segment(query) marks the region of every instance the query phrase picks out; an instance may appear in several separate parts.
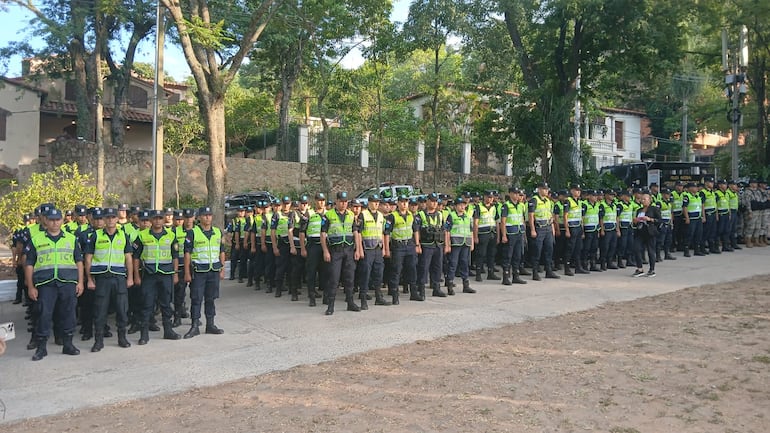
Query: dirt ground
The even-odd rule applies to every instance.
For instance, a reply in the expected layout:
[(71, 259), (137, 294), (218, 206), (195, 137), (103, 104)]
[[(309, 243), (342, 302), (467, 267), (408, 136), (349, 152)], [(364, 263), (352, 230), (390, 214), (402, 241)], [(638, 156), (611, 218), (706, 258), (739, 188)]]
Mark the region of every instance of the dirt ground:
[(0, 258), (0, 280), (16, 280), (16, 273), (14, 268), (12, 264), (12, 258)]
[(725, 284), (705, 286), (630, 302), (604, 305), (593, 310), (360, 354), (317, 365), (308, 365), (208, 388), (3, 425), (3, 432), (306, 432), (605, 432), (617, 433), (668, 432), (768, 432), (770, 392), (770, 275)]

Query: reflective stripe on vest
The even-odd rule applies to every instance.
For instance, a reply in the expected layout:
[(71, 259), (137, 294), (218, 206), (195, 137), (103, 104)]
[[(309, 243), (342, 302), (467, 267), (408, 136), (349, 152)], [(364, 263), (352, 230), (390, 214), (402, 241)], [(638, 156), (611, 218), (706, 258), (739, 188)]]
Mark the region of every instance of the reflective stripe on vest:
[(632, 203), (627, 203), (621, 202), (620, 207), (621, 211), (619, 217), (620, 223), (622, 228), (627, 228), (631, 226), (632, 221), (633, 217), (633, 213), (634, 207)]
[(608, 204), (605, 202), (601, 202), (604, 209), (603, 226), (605, 230), (614, 230), (617, 225), (617, 208), (615, 204)]
[[(174, 227), (175, 237), (178, 245), (183, 245), (186, 239), (187, 232), (182, 225)], [(180, 265), (183, 264), (182, 260), (184, 256), (184, 249), (179, 247), (178, 256), (180, 260)]]
[(378, 247), (382, 247), (383, 237), (384, 215), (377, 210), (373, 215), (370, 210), (367, 209), (362, 212), (364, 224), (361, 233), (363, 245), (365, 249), (374, 249)]
[(420, 211), (421, 224), (420, 241), (421, 245), (435, 246), (444, 242), (443, 233), (440, 231), (444, 223), (444, 218), (442, 214), (436, 211), (431, 218), (425, 211)]
[(472, 218), (466, 213), (462, 215), (458, 215), (454, 210), (450, 214), (452, 222), (450, 233), (451, 246), (470, 246), (472, 242)]
[(662, 201), (660, 202), (661, 214), (661, 220), (664, 222), (670, 222), (670, 221), (672, 217), (672, 205), (670, 202)]
[(142, 242), (143, 248), (141, 256), (145, 268), (155, 273), (170, 274), (174, 273), (173, 264), (173, 258), (171, 249), (171, 245), (175, 239), (175, 235), (171, 230), (164, 228), (164, 232), (160, 239), (157, 239), (148, 228), (143, 230), (139, 234), (139, 240)]
[[(289, 223), (289, 215), (279, 211), (276, 215), (278, 219), (276, 226), (276, 236), (280, 238), (287, 238), (289, 234), (288, 221)], [(275, 214), (273, 218), (275, 219)]]
[(112, 239), (105, 233), (103, 229), (100, 229), (95, 232), (95, 242), (94, 253), (92, 259), (90, 273), (95, 274), (111, 273), (121, 275), (126, 275), (125, 258), (126, 237), (125, 233), (117, 230)]
[(738, 210), (739, 206), (739, 198), (738, 194), (733, 191), (728, 189), (726, 192), (728, 196), (729, 208), (731, 210)]
[(689, 217), (701, 217), (702, 204), (700, 196), (694, 195), (689, 193), (685, 193), (689, 199), (687, 210)]
[(306, 231), (306, 236), (309, 238), (315, 238), (316, 240), (320, 237), (323, 213), (321, 213), (311, 210)]
[(492, 205), (489, 209), (483, 204), (479, 204), (478, 207), (480, 216), (478, 224), (479, 230), (483, 230), (486, 232), (494, 227), (495, 223), (495, 212), (496, 208)]
[(673, 199), (672, 204), (672, 213), (676, 215), (681, 214), (683, 206), (683, 197), (684, 193), (680, 193), (676, 191), (672, 191), (671, 195)]
[(729, 203), (729, 197), (726, 191), (717, 190), (715, 191), (716, 203), (718, 211), (722, 215), (729, 213), (730, 206)]
[(537, 225), (542, 226), (551, 224), (551, 222), (553, 207), (551, 200), (547, 198), (543, 199), (538, 195), (535, 196), (536, 206), (534, 212), (535, 221)]
[(206, 236), (200, 226), (193, 227), (193, 247), (191, 253), (191, 261), (194, 265), (195, 272), (199, 272), (218, 271), (222, 269), (222, 264), (220, 260), (221, 242), (222, 237), (221, 232), (218, 228), (212, 226), (212, 233), (210, 238)]
[(392, 213), (394, 220), (394, 224), (390, 235), (392, 240), (401, 241), (411, 240), (413, 236), (413, 227), (414, 217), (411, 213), (407, 213), (406, 219), (397, 211)]
[(39, 232), (30, 240), (36, 251), (37, 259), (34, 265), (33, 274), (33, 282), (35, 286), (40, 286), (55, 280), (63, 282), (77, 283), (79, 275), (77, 265), (74, 259), (74, 253), (76, 241), (75, 236), (70, 233), (62, 231), (59, 239), (55, 242), (49, 238), (46, 232)]
[(570, 227), (577, 227), (581, 225), (582, 219), (582, 207), (581, 203), (575, 200), (571, 196), (568, 199), (569, 206), (569, 210), (566, 216), (568, 225)]
[(327, 242), (330, 246), (346, 244), (347, 245), (353, 245), (353, 233), (352, 228), (354, 219), (352, 211), (346, 209), (344, 216), (344, 220), (341, 220), (337, 211), (336, 210), (332, 210), (325, 213), (328, 222), (327, 237)]
[(508, 234), (517, 234), (525, 231), (525, 221), (526, 205), (522, 203), (513, 204), (512, 202), (506, 202), (505, 205), (507, 209), (506, 222), (505, 220), (506, 232)]
[(713, 190), (702, 189), (702, 192), (705, 198), (702, 203), (703, 208), (707, 213), (711, 213), (715, 210), (717, 205), (716, 200), (716, 196)]

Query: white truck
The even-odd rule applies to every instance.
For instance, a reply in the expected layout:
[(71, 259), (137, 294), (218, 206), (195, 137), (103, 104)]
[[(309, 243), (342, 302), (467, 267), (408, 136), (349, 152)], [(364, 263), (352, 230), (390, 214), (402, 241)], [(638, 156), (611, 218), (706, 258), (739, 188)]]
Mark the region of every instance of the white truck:
[(372, 195), (377, 194), (383, 199), (397, 198), (402, 195), (405, 195), (411, 198), (421, 196), (422, 192), (411, 185), (407, 185), (397, 184), (393, 182), (385, 182), (377, 186), (365, 190), (358, 194), (355, 198), (361, 201), (364, 205), (368, 205), (368, 200)]

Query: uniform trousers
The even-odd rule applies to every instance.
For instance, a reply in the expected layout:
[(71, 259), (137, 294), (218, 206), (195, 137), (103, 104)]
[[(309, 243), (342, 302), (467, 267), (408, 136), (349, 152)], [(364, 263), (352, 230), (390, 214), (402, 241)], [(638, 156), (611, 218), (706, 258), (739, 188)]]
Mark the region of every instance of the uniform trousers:
[(617, 243), (617, 252), (619, 265), (622, 260), (628, 260), (631, 255), (633, 255), (633, 250), (635, 246), (633, 236), (633, 229), (630, 227), (625, 227), (625, 228), (621, 226), (621, 235)]
[(276, 284), (275, 276), (276, 270), (276, 258), (273, 253), (273, 246), (272, 242), (267, 242), (266, 247), (267, 251), (263, 252), (263, 256), (264, 270), (265, 281), (269, 288), (274, 288)]
[(216, 314), (215, 303), (215, 299), (219, 298), (220, 278), (220, 272), (215, 270), (204, 272), (194, 272), (192, 280), (190, 284), (191, 318), (194, 324), (201, 316), (201, 305), (204, 304), (205, 311), (205, 316), (208, 323), (212, 323)]
[(718, 238), (718, 225), (716, 217), (716, 211), (715, 210), (711, 211), (706, 211), (706, 220), (703, 226), (703, 241), (704, 245), (710, 249), (714, 249)]
[(229, 279), (232, 280), (235, 278), (237, 268), (239, 263), (241, 250), (235, 248), (235, 242), (232, 242), (230, 252), (230, 274)]
[(443, 244), (430, 245), (422, 244), (422, 254), (418, 255), (417, 274), (417, 285), (424, 286), (436, 287), (440, 284), (443, 264), (443, 252), (444, 248)]
[(697, 250), (703, 247), (703, 225), (701, 217), (691, 217), (687, 232), (687, 248), (693, 249)]
[(491, 231), (480, 232), (485, 229), (479, 228), (480, 231), (478, 235), (478, 243), (474, 249), (475, 256), (476, 272), (483, 272), (485, 265), (488, 270), (494, 271), (496, 246), (497, 245), (496, 238), (496, 233)]
[(520, 231), (517, 233), (507, 233), (507, 243), (502, 244), (503, 249), (502, 254), (502, 266), (504, 271), (510, 271), (511, 267), (515, 272), (518, 272), (521, 266), (521, 261), (524, 248), (524, 233)]
[(402, 243), (398, 241), (391, 241), (390, 253), (391, 261), (390, 275), (388, 277), (388, 289), (391, 294), (397, 290), (401, 281), (409, 285), (414, 285), (416, 282), (416, 274), (417, 258), (415, 245), (411, 243)]
[(580, 260), (583, 253), (583, 227), (581, 226), (568, 227), (570, 233), (570, 237), (566, 239), (565, 264), (570, 264), (576, 267), (580, 267)]
[[(181, 277), (178, 282), (174, 285), (173, 300), (174, 311), (175, 315), (180, 316), (184, 307), (184, 302), (186, 295), (187, 285)], [(184, 272), (183, 266), (178, 269), (178, 273), (182, 276)], [(180, 259), (180, 262), (183, 262), (183, 259)]]
[(307, 256), (305, 262), (305, 280), (308, 291), (308, 297), (314, 299), (316, 294), (316, 283), (318, 283), (323, 294), (326, 281), (325, 269), (326, 265), (323, 259), (323, 251), (318, 239), (314, 238), (310, 238), (306, 247)]
[(663, 222), (658, 229), (658, 233), (656, 245), (657, 251), (663, 251), (667, 254), (671, 251), (673, 235), (673, 231), (670, 223)]
[(44, 338), (48, 338), (54, 325), (66, 335), (71, 335), (74, 331), (76, 327), (75, 307), (77, 302), (76, 289), (76, 284), (67, 282), (53, 281), (37, 286), (38, 294), (37, 306), (39, 314), (37, 321), (35, 333), (37, 337)]
[(356, 280), (359, 290), (360, 298), (365, 299), (369, 290), (379, 290), (382, 283), (384, 266), (384, 261), (382, 247), (379, 246), (372, 249), (364, 249), (364, 257), (358, 261)]
[(94, 292), (94, 325), (97, 333), (103, 332), (106, 326), (110, 305), (113, 304), (116, 315), (116, 323), (118, 330), (124, 330), (128, 323), (128, 291), (126, 277), (127, 276), (109, 273), (95, 274), (94, 279), (96, 288)]
[(276, 290), (280, 291), (283, 290), (285, 278), (287, 273), (291, 272), (291, 258), (289, 242), (287, 238), (280, 238), (278, 241), (278, 248), (279, 254), (275, 258), (275, 278), (274, 276)]
[(533, 269), (536, 271), (542, 256), (542, 260), (544, 261), (546, 272), (552, 272), (552, 264), (554, 241), (552, 224), (551, 226), (550, 224), (545, 226), (536, 228), (537, 236), (532, 239), (531, 260), (533, 265)]
[(599, 232), (597, 228), (593, 228), (593, 231), (584, 231), (585, 237), (583, 244), (583, 258), (588, 261), (592, 263), (597, 261), (597, 254), (599, 247)]
[(459, 275), (463, 282), (468, 281), (470, 260), (470, 246), (466, 245), (457, 245), (459, 246), (452, 245), (449, 257), (449, 269), (446, 275), (447, 287), (453, 282), (455, 275)]
[(731, 246), (731, 239), (730, 235), (731, 231), (732, 223), (729, 210), (724, 213), (725, 214), (719, 213), (719, 220), (717, 226), (717, 236), (721, 244), (722, 248), (726, 248)]
[(613, 261), (616, 253), (618, 240), (616, 228), (614, 227), (609, 228), (605, 226), (604, 235), (600, 239), (600, 263), (608, 267)]
[(683, 251), (686, 245), (687, 239), (687, 226), (685, 222), (683, 214), (681, 212), (677, 214), (675, 212), (673, 215), (673, 240), (675, 245), (678, 250)]
[(79, 310), (79, 316), (81, 327), (81, 333), (88, 335), (93, 334), (94, 324), (94, 291), (86, 288), (83, 292), (81, 296), (77, 298), (76, 304)]
[(327, 267), (327, 281), (324, 290), (325, 297), (329, 303), (333, 303), (336, 296), (337, 287), (342, 283), (346, 297), (346, 301), (352, 302), (353, 298), (353, 290), (355, 275), (354, 249), (352, 245), (343, 245), (328, 246), (331, 259)]
[(737, 246), (738, 225), (739, 221), (739, 215), (737, 209), (731, 209), (730, 212), (731, 221), (730, 228), (730, 241), (733, 248)]
[[(258, 246), (254, 252), (250, 252), (250, 256), (248, 274), (248, 283), (256, 282), (258, 284), (264, 273), (264, 261), (263, 254), (260, 247)], [(258, 245), (260, 241), (257, 240)]]
[(143, 310), (142, 321), (143, 325), (149, 325), (156, 305), (159, 303), (164, 326), (171, 323), (172, 315), (171, 301), (173, 288), (173, 275), (169, 274), (153, 273), (145, 272), (142, 278), (142, 282), (141, 286), (143, 301)]

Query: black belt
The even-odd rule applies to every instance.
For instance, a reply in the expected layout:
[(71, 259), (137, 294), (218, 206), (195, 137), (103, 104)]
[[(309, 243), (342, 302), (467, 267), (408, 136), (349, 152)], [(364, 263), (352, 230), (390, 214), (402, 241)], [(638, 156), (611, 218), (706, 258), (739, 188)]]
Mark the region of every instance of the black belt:
[(478, 235), (479, 234), (488, 234), (493, 232), (491, 228), (487, 227), (484, 227), (483, 230), (485, 231), (482, 231), (482, 227), (479, 227)]
[(397, 245), (403, 246), (407, 246), (411, 244), (409, 243), (413, 243), (412, 239), (403, 240), (399, 240), (391, 239), (391, 242)]
[(332, 245), (328, 247), (329, 249), (330, 250), (335, 251), (339, 251), (343, 250), (347, 248), (353, 248), (353, 245), (341, 244), (337, 244), (339, 245)]
[(728, 215), (730, 212), (729, 208), (728, 210), (723, 211), (719, 211), (718, 214), (721, 215)]

